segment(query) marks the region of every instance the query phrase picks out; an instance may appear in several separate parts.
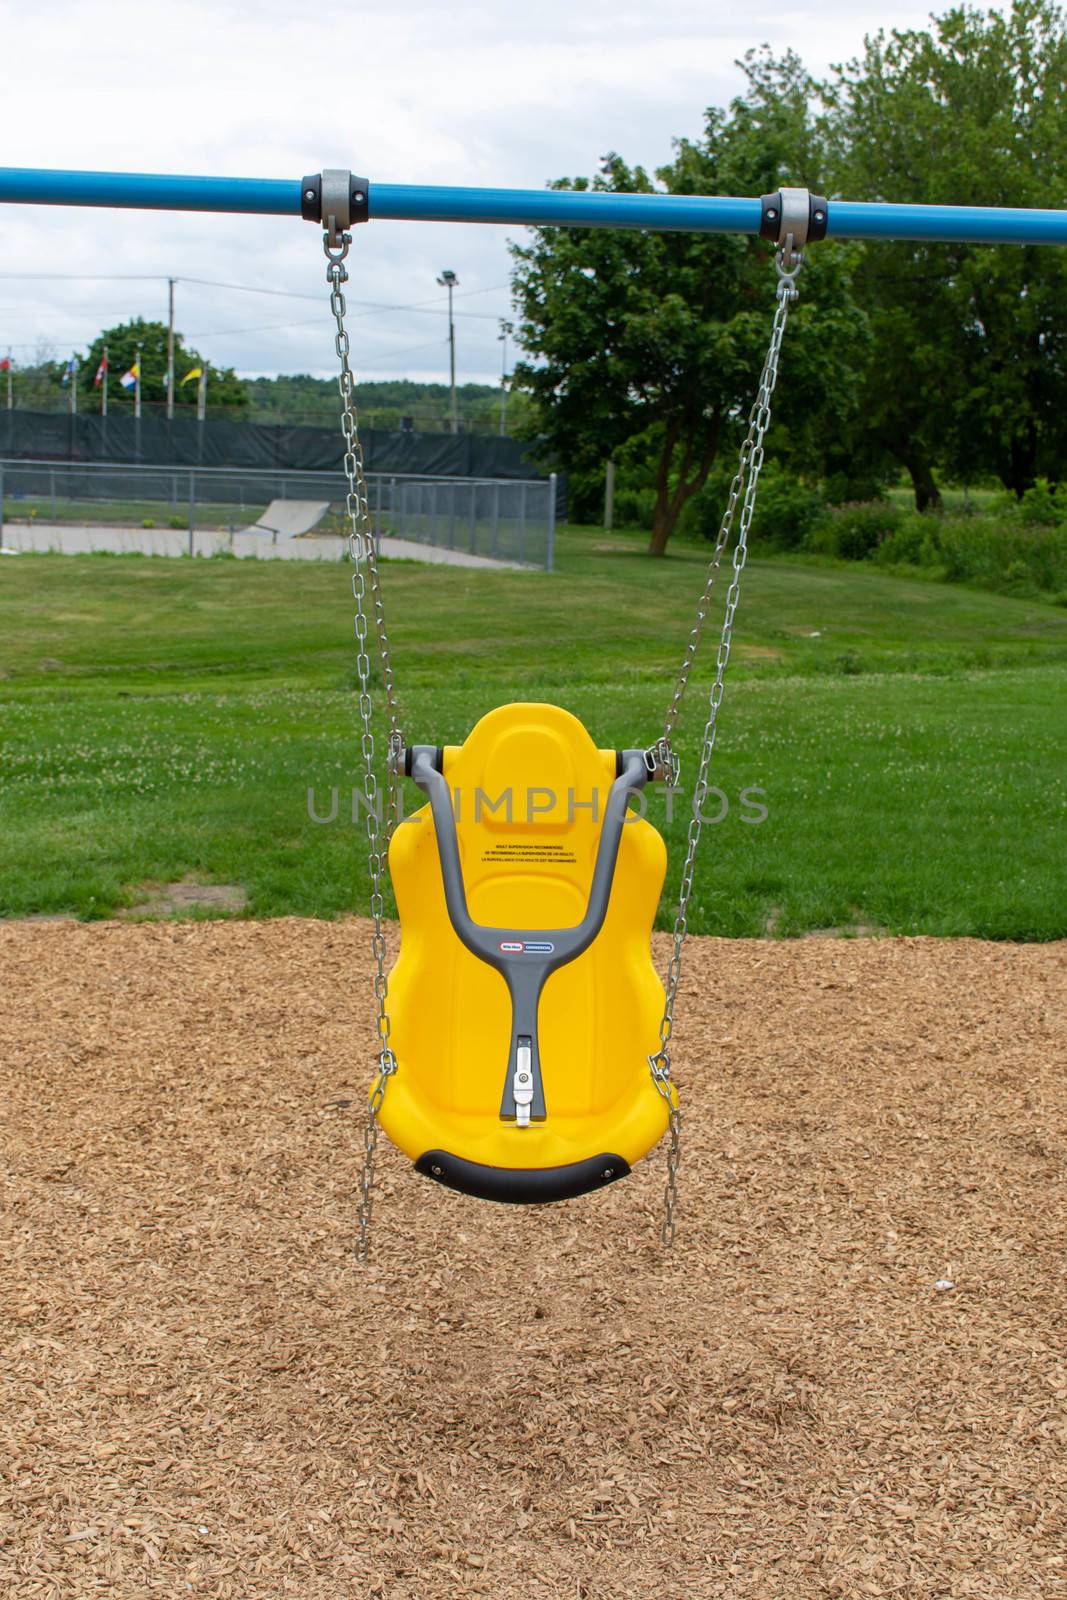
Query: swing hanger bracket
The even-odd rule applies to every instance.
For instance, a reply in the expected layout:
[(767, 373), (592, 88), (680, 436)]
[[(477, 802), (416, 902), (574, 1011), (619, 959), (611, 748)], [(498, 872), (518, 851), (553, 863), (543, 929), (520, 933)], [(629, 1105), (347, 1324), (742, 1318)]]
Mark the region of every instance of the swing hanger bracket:
[(651, 781), (665, 782), (673, 788), (677, 786), (680, 776), (681, 765), (680, 759), (673, 749), (669, 737), (663, 736), (643, 752), (646, 770)]
[(336, 248), (341, 242), (344, 233), (349, 227), (369, 221), (369, 183), (367, 179), (353, 174), (346, 169), (324, 169), (321, 173), (305, 176), (301, 182), (301, 213), (304, 220), (320, 224), (327, 230), (327, 243)]
[(779, 191), (761, 196), (761, 213), (760, 236), (776, 244), (790, 260), (790, 265), (807, 244), (818, 242), (826, 237), (828, 222), (828, 202), (824, 196), (814, 194), (805, 188), (783, 187)]

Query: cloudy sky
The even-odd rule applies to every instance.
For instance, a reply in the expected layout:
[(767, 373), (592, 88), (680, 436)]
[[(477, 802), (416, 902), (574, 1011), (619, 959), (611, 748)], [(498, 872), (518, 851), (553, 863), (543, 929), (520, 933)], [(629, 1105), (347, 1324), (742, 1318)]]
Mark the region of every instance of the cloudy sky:
[[(750, 46), (795, 47), (814, 71), (856, 54), (869, 30), (924, 25), (929, 8), (900, 1), (824, 0), (820, 6), (765, 0), (743, 8), (722, 0), (606, 0), (429, 4), (408, 0), (372, 5), (287, 5), (278, 0), (49, 0), (47, 6), (0, 0), (6, 63), (0, 118), (5, 165), (295, 178), (326, 166), (347, 167), (382, 181), (540, 187), (552, 177), (591, 172), (609, 148), (652, 166), (669, 157), (673, 136), (699, 134), (706, 105), (726, 102), (742, 83), (734, 62)], [(177, 277), (177, 325), (211, 361), (251, 373), (333, 371), (317, 230), (298, 220), (0, 206), (0, 345), (27, 361), (42, 341), (58, 356), (83, 347), (101, 327), (132, 315), (165, 317), (167, 276)], [(358, 232), (350, 297), (358, 368), (370, 378), (447, 376), (446, 318), (436, 276), (444, 266), (458, 272), (457, 362), (460, 379), (497, 381), (500, 370), (499, 318), (509, 314), (507, 230), (490, 226), (378, 222)]]

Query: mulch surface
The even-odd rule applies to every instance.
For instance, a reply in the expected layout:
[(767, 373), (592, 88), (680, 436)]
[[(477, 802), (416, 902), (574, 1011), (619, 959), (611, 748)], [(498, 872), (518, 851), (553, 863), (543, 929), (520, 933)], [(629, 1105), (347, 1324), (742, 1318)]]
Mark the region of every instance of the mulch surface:
[(367, 925), (299, 921), (0, 926), (0, 1092), (3, 1166), (0, 1595), (340, 1600), (676, 1600), (682, 1596), (793, 1600), (827, 1596), (1015, 1600), (1067, 1595), (1067, 1359), (1064, 1000), (1067, 947), (898, 939), (802, 942), (692, 941), (676, 1061), (686, 1111), (682, 1215), (674, 1254), (657, 1244), (664, 1151), (607, 1192), (557, 1207), (511, 1211), (452, 1195), (414, 1175), (396, 1151), (384, 1149), (371, 1265), (352, 1260), (363, 1096), (373, 1059)]

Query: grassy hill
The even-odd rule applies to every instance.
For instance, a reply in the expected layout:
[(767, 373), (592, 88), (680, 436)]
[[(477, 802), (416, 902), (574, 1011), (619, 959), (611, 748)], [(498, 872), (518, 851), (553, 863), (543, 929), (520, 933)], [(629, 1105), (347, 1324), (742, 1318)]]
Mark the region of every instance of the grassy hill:
[[(743, 934), (860, 928), (1043, 940), (1064, 934), (1067, 876), (1061, 835), (1067, 786), (1061, 705), (1067, 665), (1067, 614), (1057, 607), (892, 576), (855, 565), (754, 557), (746, 576), (714, 770), (723, 820), (707, 829), (690, 922), (698, 931)], [(57, 912), (100, 917), (131, 901), (138, 885), (190, 876), (245, 886), (251, 914), (339, 914), (365, 907), (364, 844), (346, 818), (358, 770), (348, 574), (321, 564), (42, 557), (10, 558), (0, 570), (0, 718), (5, 776), (0, 802), (0, 915)], [(636, 537), (563, 529), (557, 573), (493, 573), (390, 563), (384, 575), (404, 724), (412, 740), (457, 743), (483, 711), (509, 698), (550, 698), (580, 715), (603, 747), (649, 742), (657, 735), (700, 585), (705, 551), (687, 547), (651, 564)], [(693, 772), (718, 630), (713, 616), (678, 740), (686, 775)], [(675, 887), (687, 815), (681, 800), (668, 824), (662, 794), (648, 804), (672, 851), (668, 898)], [(320, 826), (308, 817), (308, 788), (324, 812), (332, 786), (340, 789), (340, 821)]]

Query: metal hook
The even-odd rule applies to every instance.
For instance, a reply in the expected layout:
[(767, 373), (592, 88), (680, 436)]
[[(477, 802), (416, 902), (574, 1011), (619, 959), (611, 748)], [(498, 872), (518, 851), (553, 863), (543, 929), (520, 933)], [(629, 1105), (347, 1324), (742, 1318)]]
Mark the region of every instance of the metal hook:
[(795, 281), (804, 260), (803, 251), (795, 248), (793, 235), (790, 233), (776, 252), (775, 265), (779, 281), (777, 292), (778, 298), (791, 302), (798, 298), (799, 293)]

